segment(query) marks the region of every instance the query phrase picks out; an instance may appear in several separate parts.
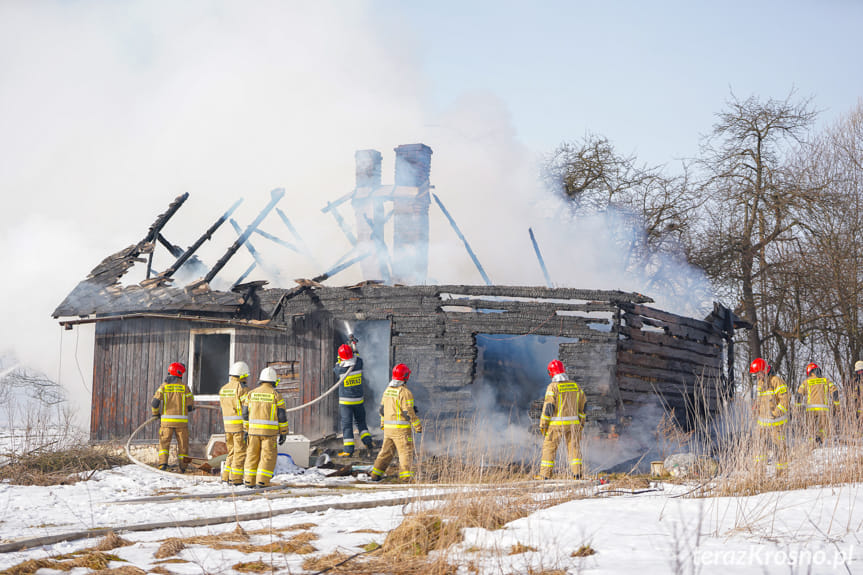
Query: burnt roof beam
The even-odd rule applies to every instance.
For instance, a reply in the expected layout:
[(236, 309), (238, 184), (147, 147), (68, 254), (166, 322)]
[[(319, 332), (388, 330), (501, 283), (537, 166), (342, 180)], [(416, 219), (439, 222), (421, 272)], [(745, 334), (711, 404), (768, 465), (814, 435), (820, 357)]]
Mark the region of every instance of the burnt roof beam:
[(357, 246), (357, 239), (346, 223), (341, 215), (338, 211), (333, 203), (328, 203), (326, 207), (321, 211), (331, 211), (332, 214), (340, 228), (352, 246)]
[(285, 196), (285, 189), (278, 188), (271, 191), (271, 198), (268, 203), (255, 219), (227, 251), (204, 278), (203, 281), (208, 284), (227, 263), (230, 259), (248, 239), (249, 237), (276, 205)]
[[(189, 197), (189, 193), (187, 192), (176, 198), (169, 206), (168, 210), (162, 214), (160, 214), (148, 230), (148, 235), (143, 242), (152, 243), (157, 239), (167, 246), (175, 258), (180, 254), (174, 254), (173, 247), (170, 243), (166, 243), (161, 233), (161, 230)], [(151, 250), (148, 257), (147, 262), (146, 278), (150, 278), (152, 271), (152, 264), (154, 252)]]
[(314, 255), (304, 240), (290, 220), (287, 215), (278, 208), (276, 208), (276, 212), (282, 221), (296, 241), (296, 243), (303, 255), (312, 263), (317, 267), (319, 266), (318, 262), (314, 256)]
[(455, 221), (436, 194), (432, 194), (435, 201), (453, 228), (456, 234), (463, 243), (469, 255), (484, 281), (487, 286), (491, 286), (492, 283), (464, 235), (459, 228)]
[(333, 276), (354, 264), (359, 262), (371, 255), (371, 251), (369, 249), (358, 255), (342, 263), (335, 266), (325, 273), (315, 277), (311, 280), (314, 282), (319, 283)]
[[(244, 245), (247, 250), (252, 255), (255, 264), (274, 276), (277, 277), (280, 275), (278, 269), (273, 269), (267, 265), (261, 255), (254, 247), (250, 240), (247, 240)], [(237, 222), (233, 218), (230, 219), (230, 223), (239, 237), (242, 235), (242, 230)], [(245, 278), (249, 273), (245, 273), (234, 285), (241, 283), (241, 280)], [(252, 268), (247, 271), (250, 273)]]
[(539, 247), (534, 234), (532, 228), (529, 228), (529, 234), (535, 253), (544, 276), (546, 282), (546, 286), (549, 288), (553, 287), (550, 276), (547, 269)]
[(300, 249), (296, 246), (274, 235), (259, 229), (257, 229), (253, 232), (271, 241), (296, 253), (300, 253)]
[(243, 201), (242, 198), (234, 203), (203, 235), (199, 237), (197, 241), (191, 246), (166, 270), (153, 280), (161, 280), (169, 278), (199, 249), (204, 242), (212, 238), (213, 233), (224, 223)]
[(390, 265), (389, 260), (389, 256), (383, 234), (381, 225), (376, 225), (368, 216), (364, 216), (371, 230), (371, 237), (375, 250), (377, 254), (379, 269), (382, 278), (385, 284), (392, 284), (392, 279), (389, 270)]

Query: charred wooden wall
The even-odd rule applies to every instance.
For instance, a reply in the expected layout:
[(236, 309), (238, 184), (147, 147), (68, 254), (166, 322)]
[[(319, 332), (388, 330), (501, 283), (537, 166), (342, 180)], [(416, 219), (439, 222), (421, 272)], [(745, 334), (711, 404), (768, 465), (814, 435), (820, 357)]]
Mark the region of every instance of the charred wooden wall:
[[(150, 416), (150, 400), (163, 381), (170, 363), (178, 360), (189, 365), (189, 343), (191, 330), (225, 328), (224, 324), (175, 320), (139, 318), (97, 322), (94, 361), (93, 394), (91, 413), (91, 439), (97, 441), (126, 439), (132, 431)], [(259, 372), (271, 362), (299, 361), (302, 369), (301, 396), (287, 396), (289, 405), (301, 403), (319, 396), (331, 380), (321, 376), (323, 371), (331, 363), (332, 324), (316, 316), (298, 319), (293, 330), (278, 331), (241, 327), (234, 328), (234, 361), (242, 360), (248, 363), (252, 372), (250, 385), (254, 386)], [(333, 394), (311, 408), (288, 415), (292, 432), (315, 435), (334, 432), (337, 422), (337, 400)], [(206, 442), (211, 434), (223, 432), (220, 411), (208, 409), (198, 409), (190, 416), (190, 436), (193, 441)], [(157, 439), (157, 425), (153, 424), (140, 432), (136, 440), (153, 441)], [(199, 401), (198, 405), (217, 407), (218, 401)]]
[[(368, 285), (351, 288), (323, 288), (299, 290), (283, 301), (274, 322), (291, 323), (307, 317), (310, 309), (336, 320), (391, 320), (390, 358), (393, 364), (404, 363), (412, 368), (411, 387), (427, 415), (444, 427), (471, 416), (475, 410), (470, 385), (474, 382), (477, 355), (476, 334), (542, 335), (572, 338), (572, 342), (560, 346), (560, 357), (587, 391), (594, 419), (615, 419), (620, 399), (614, 380), (618, 334), (619, 299), (627, 302), (647, 300), (642, 295), (603, 291), (492, 286), (427, 286), (395, 287)], [(336, 346), (335, 341), (329, 353), (332, 364)]]
[(643, 404), (659, 401), (664, 410), (673, 409), (678, 421), (690, 426), (695, 415), (716, 413), (722, 398), (727, 396), (729, 390), (722, 377), (723, 348), (724, 344), (722, 334), (712, 323), (679, 316), (637, 304), (623, 303), (620, 308), (622, 313), (616, 365), (616, 378), (625, 412), (631, 415)]
[[(470, 388), (476, 378), (477, 334), (512, 336), (538, 335), (568, 338), (557, 350), (570, 375), (580, 383), (588, 395), (588, 419), (602, 423), (635, 413), (640, 404), (658, 401), (664, 408), (673, 408), (681, 419), (695, 408), (713, 412), (726, 390), (719, 385), (724, 345), (722, 331), (711, 323), (682, 317), (643, 306), (648, 297), (620, 292), (498, 286), (396, 286), (364, 285), (351, 288), (305, 288), (286, 293), (276, 309), (267, 329), (239, 326), (234, 328), (234, 360), (247, 361), (254, 378), (269, 362), (297, 362), (299, 384), (285, 396), (289, 407), (312, 401), (333, 385), (332, 368), (340, 338), (333, 325), (338, 321), (388, 320), (390, 324), (390, 362), (410, 365), (412, 389), (427, 418), (435, 419), (439, 427), (454, 425), (472, 416), (475, 408)], [(148, 416), (150, 399), (172, 361), (189, 362), (190, 330), (227, 327), (215, 322), (146, 318), (97, 322), (91, 433), (92, 440), (123, 439)], [(290, 414), (291, 431), (315, 438), (338, 432), (338, 404), (335, 392), (313, 406)], [(191, 434), (195, 441), (206, 441), (210, 434), (223, 431), (219, 412), (199, 409), (192, 415)], [(142, 432), (140, 439), (155, 440), (157, 431), (155, 424)]]

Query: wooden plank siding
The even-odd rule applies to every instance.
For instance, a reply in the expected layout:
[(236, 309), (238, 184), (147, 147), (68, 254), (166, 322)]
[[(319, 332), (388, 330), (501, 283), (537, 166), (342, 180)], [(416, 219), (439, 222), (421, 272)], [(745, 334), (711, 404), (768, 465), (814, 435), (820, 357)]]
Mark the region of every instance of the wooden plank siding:
[[(343, 321), (389, 321), (389, 362), (406, 364), (412, 369), (412, 388), (425, 420), (434, 420), (437, 427), (460, 426), (475, 413), (471, 387), (477, 375), (477, 334), (554, 336), (570, 340), (559, 345), (559, 358), (588, 394), (588, 420), (611, 421), (634, 414), (637, 405), (656, 401), (685, 418), (685, 411), (703, 398), (706, 410), (714, 411), (729, 389), (719, 384), (727, 335), (713, 323), (679, 316), (645, 306), (650, 298), (625, 292), (502, 286), (387, 286), (370, 284), (353, 287), (305, 287), (283, 292), (283, 298), (265, 297), (273, 314), (264, 330), (241, 323), (253, 317), (259, 321), (261, 309), (251, 309), (230, 316), (216, 315), (217, 321), (152, 318), (102, 319), (96, 325), (91, 436), (93, 440), (122, 440), (149, 415), (149, 401), (173, 360), (190, 364), (189, 344), (191, 329), (233, 329), (234, 358), (249, 363), (253, 387), (259, 372), (271, 362), (298, 362), (299, 391), (286, 398), (289, 408), (314, 400), (334, 384), (332, 370), (339, 342), (335, 327)], [(338, 432), (338, 395), (334, 393), (312, 407), (289, 414), (290, 431), (315, 439)], [(192, 441), (205, 442), (211, 433), (222, 432), (220, 412), (202, 409), (191, 415)], [(154, 442), (158, 427), (151, 425), (138, 438)]]
[[(122, 320), (97, 322), (96, 329), (93, 386), (93, 401), (91, 411), (91, 439), (95, 441), (122, 440), (150, 416), (150, 400), (167, 374), (167, 365), (177, 361), (190, 365), (189, 344), (191, 330), (219, 328), (223, 330), (225, 325), (179, 320), (137, 318)], [(258, 374), (269, 362), (296, 359), (296, 353), (288, 347), (288, 333), (237, 327), (234, 333), (234, 359), (248, 362), (251, 372), (250, 386), (256, 386)], [(218, 401), (205, 401), (197, 399), (200, 408), (190, 415), (190, 438), (197, 442), (206, 442), (211, 434), (223, 432), (220, 411), (202, 408), (206, 406), (218, 407)], [(158, 438), (158, 426), (153, 424), (141, 431), (135, 440), (151, 442)], [(302, 428), (294, 423), (291, 431), (302, 432)]]

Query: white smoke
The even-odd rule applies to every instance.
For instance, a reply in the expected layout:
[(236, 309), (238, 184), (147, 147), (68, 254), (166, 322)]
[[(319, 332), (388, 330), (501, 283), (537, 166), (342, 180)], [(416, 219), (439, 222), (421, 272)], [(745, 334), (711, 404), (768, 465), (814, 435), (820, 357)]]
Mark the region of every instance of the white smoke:
[[(267, 261), (278, 263), (279, 279), (257, 269), (248, 279), (278, 279), (280, 283), (324, 272), (351, 247), (323, 206), (354, 189), (354, 150), (374, 147), (383, 153), (383, 181), (392, 182), (394, 146), (422, 141), (433, 149), (431, 180), (495, 284), (544, 284), (527, 233), (533, 226), (555, 285), (642, 291), (643, 278), (621, 275), (619, 244), (607, 239), (603, 221), (561, 219), (562, 205), (537, 184), (536, 164), (540, 153), (521, 144), (506, 103), (492, 93), (468, 93), (438, 113), (427, 110), (427, 83), (410, 32), (385, 25), (371, 4), (258, 2), (248, 5), (201, 2), (111, 4), (93, 0), (74, 3), (0, 3), (0, 141), (0, 184), (4, 191), (0, 245), (0, 267), (8, 273), (0, 288), (4, 326), (0, 350), (13, 349), (21, 362), (59, 378), (80, 405), (88, 406), (92, 356), (92, 328), (62, 332), (48, 314), (103, 257), (141, 240), (154, 219), (181, 192), (192, 195), (163, 231), (168, 240), (185, 249), (239, 197), (246, 199), (233, 216), (243, 229), (259, 214), (273, 188), (285, 187), (286, 195), (279, 205), (314, 251), (314, 262), (253, 234), (251, 241)], [(439, 283), (481, 283), (480, 276), (448, 222), (432, 204), (429, 276)], [(237, 237), (226, 222), (197, 253), (211, 267)], [(253, 261), (244, 247), (213, 282), (213, 288), (227, 289)], [(271, 213), (261, 228), (286, 240), (295, 241), (277, 216)], [(356, 265), (328, 282), (348, 285), (361, 279)], [(158, 245), (152, 263), (158, 272), (174, 260)], [(132, 284), (143, 278), (140, 264), (124, 281)], [(348, 222), (354, 221), (345, 204), (341, 212)]]

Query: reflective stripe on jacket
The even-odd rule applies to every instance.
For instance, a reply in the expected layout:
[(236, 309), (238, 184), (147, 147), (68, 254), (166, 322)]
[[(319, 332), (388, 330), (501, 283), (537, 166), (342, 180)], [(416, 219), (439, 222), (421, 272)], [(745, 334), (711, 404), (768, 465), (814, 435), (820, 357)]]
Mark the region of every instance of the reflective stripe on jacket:
[(803, 395), (805, 392), (805, 405), (807, 411), (825, 411), (829, 409), (831, 403), (836, 406), (839, 406), (838, 395), (838, 390), (833, 382), (825, 378), (817, 378), (813, 377), (806, 380), (799, 386), (797, 393)]
[(396, 386), (389, 385), (384, 392), (381, 402), (383, 413), (382, 421), (385, 437), (389, 434), (398, 434), (409, 433), (412, 426), (417, 432), (422, 430), (421, 422), (414, 409), (414, 400), (412, 392), (403, 384)]
[(565, 380), (563, 381), (552, 381), (547, 387), (540, 424), (541, 428), (552, 426), (562, 426), (579, 425), (585, 421), (585, 410), (586, 398), (584, 393), (575, 382)]
[(776, 375), (768, 376), (766, 381), (759, 380), (757, 386), (756, 413), (759, 426), (770, 426), (781, 425), (788, 421), (789, 397), (789, 390), (783, 379)]
[(270, 382), (264, 382), (258, 387), (242, 396), (241, 403), (247, 409), (243, 409), (243, 428), (251, 435), (273, 436), (288, 433), (288, 421), (279, 423), (279, 410), (285, 410), (285, 401)]
[(156, 391), (153, 397), (153, 403), (158, 402), (158, 407), (152, 407), (151, 411), (154, 416), (159, 414), (162, 427), (186, 427), (188, 423), (188, 410), (194, 406), (194, 398), (192, 393), (179, 377), (168, 376), (165, 381)]
[(231, 376), (230, 381), (223, 386), (219, 392), (219, 399), (222, 412), (224, 428), (225, 432), (233, 433), (243, 431), (243, 424), (241, 402), (241, 398), (248, 393), (248, 389), (238, 377)]
[(346, 362), (340, 359), (334, 369), (334, 373), (337, 379), (342, 377), (343, 374), (348, 373), (343, 379), (339, 387), (339, 403), (343, 405), (358, 405), (363, 404), (364, 391), (363, 386), (363, 360), (356, 354), (353, 359)]

